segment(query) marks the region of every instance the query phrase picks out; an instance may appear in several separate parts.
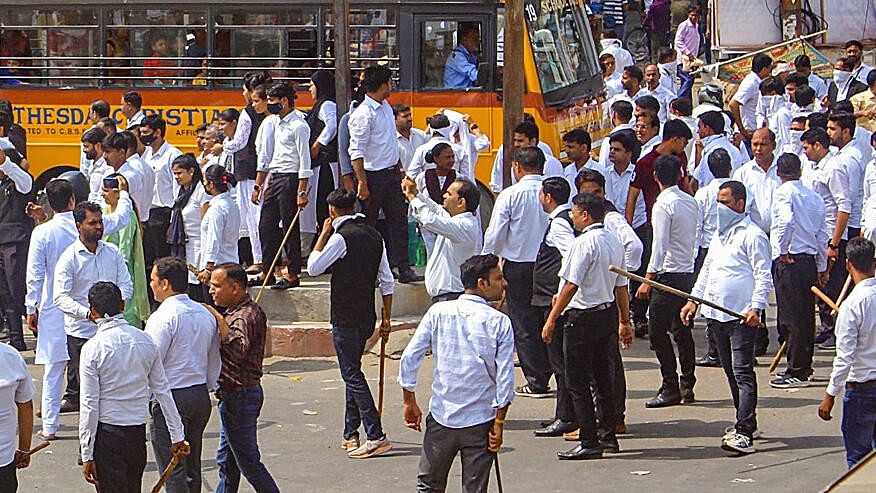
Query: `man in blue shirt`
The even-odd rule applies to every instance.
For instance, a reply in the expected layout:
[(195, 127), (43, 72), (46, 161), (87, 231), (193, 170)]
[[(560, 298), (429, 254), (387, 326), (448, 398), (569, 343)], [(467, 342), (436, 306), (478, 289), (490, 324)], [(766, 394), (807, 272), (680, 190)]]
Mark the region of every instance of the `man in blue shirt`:
[(449, 56), (446, 63), (443, 81), (444, 87), (450, 89), (462, 89), (474, 86), (478, 77), (478, 59), (476, 55), (480, 48), (480, 31), (478, 23), (459, 22), (457, 33), (458, 43)]

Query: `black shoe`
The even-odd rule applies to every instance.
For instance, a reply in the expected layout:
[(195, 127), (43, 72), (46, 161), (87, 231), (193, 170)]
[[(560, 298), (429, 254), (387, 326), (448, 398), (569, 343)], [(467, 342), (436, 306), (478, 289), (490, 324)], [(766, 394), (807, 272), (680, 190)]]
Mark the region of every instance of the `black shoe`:
[(412, 269), (408, 268), (408, 269), (399, 271), (398, 281), (401, 283), (411, 283), (423, 281), (424, 277), (419, 275), (415, 273)]
[(613, 434), (609, 434), (599, 439), (599, 442), (602, 447), (604, 452), (609, 453), (619, 453), (620, 449), (619, 444), (617, 438)]
[(293, 280), (285, 279), (287, 278), (283, 278), (275, 284), (271, 286), (271, 289), (278, 290), (284, 290), (299, 287), (300, 285), (300, 279), (297, 278)]
[(541, 421), (539, 424), (539, 428), (544, 428), (550, 426), (556, 420), (550, 420), (548, 421)]
[(648, 325), (647, 321), (638, 321), (634, 323), (635, 327), (634, 328), (634, 336), (637, 338), (644, 339), (648, 337)]
[[(247, 285), (250, 287), (260, 287), (264, 281), (264, 279), (256, 278), (248, 280)], [(276, 279), (272, 274), (265, 285), (265, 286), (270, 287), (276, 284)]]
[(593, 443), (582, 443), (570, 450), (565, 452), (558, 452), (557, 455), (559, 460), (578, 460), (599, 459), (603, 457), (603, 448), (600, 442)]
[(683, 389), (681, 392), (682, 402), (686, 404), (694, 403), (695, 401), (695, 395), (693, 390), (691, 389)]
[(28, 349), (26, 343), (22, 340), (11, 340), (8, 344), (17, 350), (17, 351), (22, 352), (27, 351)]
[(656, 397), (644, 403), (646, 408), (660, 408), (672, 406), (680, 404), (682, 400), (682, 397), (679, 391), (669, 391), (661, 390)]
[(566, 433), (573, 431), (579, 427), (576, 424), (572, 422), (557, 419), (549, 424), (549, 425), (534, 431), (534, 435), (537, 437), (558, 437)]
[(715, 358), (709, 355), (706, 355), (696, 361), (696, 366), (705, 367), (721, 367), (720, 362), (718, 358)]
[(62, 399), (60, 409), (60, 413), (67, 413), (78, 412), (79, 408), (78, 404), (73, 403), (66, 399)]

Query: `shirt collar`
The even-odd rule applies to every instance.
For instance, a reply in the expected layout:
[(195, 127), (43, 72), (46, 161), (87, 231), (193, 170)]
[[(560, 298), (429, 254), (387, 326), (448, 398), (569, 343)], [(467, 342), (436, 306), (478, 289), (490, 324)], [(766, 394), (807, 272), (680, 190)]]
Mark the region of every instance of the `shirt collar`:
[(481, 296), (464, 293), (464, 294), (460, 295), (459, 300), (466, 300), (485, 305), (488, 305), (487, 301)]
[(78, 236), (75, 243), (75, 249), (77, 253), (81, 252), (85, 252), (90, 255), (97, 255), (102, 249), (106, 244), (101, 240), (97, 241), (97, 246), (93, 254), (84, 244)]
[(169, 147), (169, 143), (165, 140), (162, 144), (157, 151), (153, 151), (151, 146), (147, 146), (147, 148), (152, 157), (160, 157)]
[(602, 222), (598, 222), (589, 225), (586, 227), (581, 231), (581, 235), (582, 235), (590, 231), (601, 229), (605, 226), (603, 224)]
[(349, 220), (361, 217), (366, 217), (360, 213), (350, 215), (346, 215), (335, 218), (332, 222), (332, 226), (335, 231), (344, 223)]
[(103, 331), (122, 326), (127, 325), (127, 321), (124, 318), (123, 312), (119, 314), (115, 315), (98, 319), (97, 320), (97, 331)]
[(225, 314), (229, 315), (241, 309), (245, 305), (252, 301), (250, 295), (246, 294), (244, 298), (238, 303), (234, 305), (227, 308)]
[(872, 277), (870, 278), (864, 279), (857, 284), (860, 286), (871, 286), (876, 285), (876, 278)]
[(557, 207), (554, 211), (549, 214), (549, 218), (553, 219), (554, 218), (555, 218), (564, 211), (569, 210), (572, 208), (566, 203), (567, 204), (562, 204)]
[(366, 94), (365, 96), (362, 104), (363, 104), (371, 108), (376, 110), (382, 107), (382, 102), (379, 102), (375, 100)]
[(519, 180), (518, 179), (518, 183), (522, 183), (528, 181), (535, 181), (540, 182), (545, 178), (541, 175), (533, 174), (529, 174), (524, 176)]
[(181, 293), (179, 294), (173, 295), (168, 297), (163, 301), (165, 302), (184, 302), (189, 298), (187, 294), (185, 293)]
[(296, 110), (293, 108), (286, 116), (280, 119), (282, 123), (291, 123), (293, 120), (300, 119)]

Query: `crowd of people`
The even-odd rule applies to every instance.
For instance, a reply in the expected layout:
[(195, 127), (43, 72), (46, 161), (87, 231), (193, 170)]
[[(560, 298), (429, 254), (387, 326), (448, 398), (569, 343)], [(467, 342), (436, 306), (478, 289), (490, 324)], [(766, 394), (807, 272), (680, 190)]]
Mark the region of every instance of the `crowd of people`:
[[(513, 397), (556, 398), (555, 414), (532, 433), (578, 442), (560, 460), (594, 459), (620, 450), (618, 437), (626, 433), (626, 388), (622, 352), (638, 338), (648, 339), (661, 371), (647, 409), (695, 403), (696, 365), (724, 368), (737, 417), (720, 439), (723, 450), (753, 454), (758, 436), (755, 358), (767, 353), (770, 341), (765, 312), (775, 291), (778, 341), (787, 344), (787, 367), (768, 383), (779, 390), (812, 385), (814, 346), (837, 351), (820, 417), (829, 420), (835, 397), (846, 388), (843, 430), (849, 467), (872, 449), (873, 415), (848, 411), (874, 405), (876, 322), (866, 314), (873, 297), (876, 165), (871, 161), (876, 143), (876, 72), (861, 62), (861, 43), (849, 40), (829, 86), (812, 74), (806, 56), (789, 65), (759, 54), (726, 107), (721, 85), (700, 87), (695, 108), (685, 78), (664, 65), (682, 66), (696, 49), (677, 39), (675, 52), (660, 54), (661, 64), (617, 68), (623, 49), (613, 46), (599, 56), (607, 75), (605, 101), (613, 128), (596, 153), (589, 132), (577, 128), (562, 135), (566, 166), (540, 138), (535, 118), (528, 115), (513, 128), (511, 186), (503, 182), (503, 153), (495, 157), (490, 188), (497, 194), (491, 217), (484, 225), (474, 164), (491, 142), (469, 115), (443, 108), (428, 118), (426, 131), (414, 128), (409, 106), (390, 103), (392, 72), (382, 65), (365, 69), (351, 106), (339, 119), (332, 75), (317, 70), (311, 78), (312, 109), (296, 110), (294, 88), (259, 71), (243, 78), (244, 110), (228, 109), (197, 130), (198, 155), (184, 154), (167, 140), (168, 125), (158, 114), (145, 114), (140, 94), (127, 91), (120, 101), (127, 126), (118, 129), (104, 100), (91, 104), (92, 128), (83, 133), (80, 171), (51, 180), (45, 190), (52, 216), (32, 201), (33, 185), (22, 151), (0, 146), (0, 284), (10, 346), (0, 347), (2, 405), (17, 409), (19, 429), (32, 428), (33, 383), (18, 352), (26, 349), (21, 318), (37, 336), (36, 363), (44, 366), (39, 437), (56, 440), (60, 413), (78, 412), (83, 475), (103, 491), (139, 491), (146, 455), (146, 424), (159, 468), (183, 458), (167, 484), (168, 491), (199, 490), (202, 438), (210, 417), (210, 391), (220, 400), (219, 491), (237, 491), (242, 474), (261, 493), (279, 489), (259, 457), (255, 431), (264, 395), (259, 382), (268, 321), (246, 287), (297, 288), (303, 270), (314, 276), (331, 271), (331, 332), (347, 395), (342, 446), (351, 459), (370, 458), (392, 449), (360, 363), (373, 331), (389, 336), (394, 282), (422, 281), (433, 300), (402, 356), (398, 382), (403, 390), (405, 426), (423, 430), (423, 414), (416, 400), (417, 372), (431, 348), (434, 377), (417, 484), (419, 491), (444, 491), (453, 457), (462, 452), (465, 491), (484, 490)], [(0, 485), (14, 491), (16, 467), (27, 467), (31, 435), (20, 432), (16, 450), (14, 422), (1, 428)], [(408, 250), (408, 216), (417, 222), (429, 254), (424, 277), (412, 271)], [(835, 317), (827, 304), (818, 306), (821, 329), (816, 336), (816, 300), (809, 287), (818, 286), (834, 301), (851, 291)], [(692, 325), (697, 312), (706, 319), (709, 353), (697, 360)], [(741, 314), (735, 316), (666, 291), (657, 282)], [(11, 116), (0, 108), (0, 138), (13, 136)], [(696, 28), (699, 12), (693, 8), (679, 30)], [(514, 388), (514, 353), (526, 382)], [(361, 296), (378, 288), (383, 300), (379, 319), (373, 296)]]

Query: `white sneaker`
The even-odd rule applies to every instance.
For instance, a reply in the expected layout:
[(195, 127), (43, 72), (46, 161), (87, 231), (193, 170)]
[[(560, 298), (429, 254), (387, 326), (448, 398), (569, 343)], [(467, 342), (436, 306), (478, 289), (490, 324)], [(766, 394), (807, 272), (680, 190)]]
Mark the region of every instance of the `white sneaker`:
[(385, 453), (393, 448), (392, 444), (388, 440), (385, 436), (383, 438), (376, 440), (367, 440), (364, 444), (348, 453), (348, 458), (361, 459), (368, 458)]
[(744, 435), (735, 432), (732, 436), (725, 436), (722, 442), (721, 448), (726, 451), (735, 452), (743, 454), (750, 454), (756, 452), (751, 439)]
[[(736, 430), (734, 426), (730, 426), (725, 429), (725, 433), (722, 438), (727, 438), (735, 434)], [(758, 428), (752, 434), (752, 439), (755, 440), (762, 438), (763, 434)]]

